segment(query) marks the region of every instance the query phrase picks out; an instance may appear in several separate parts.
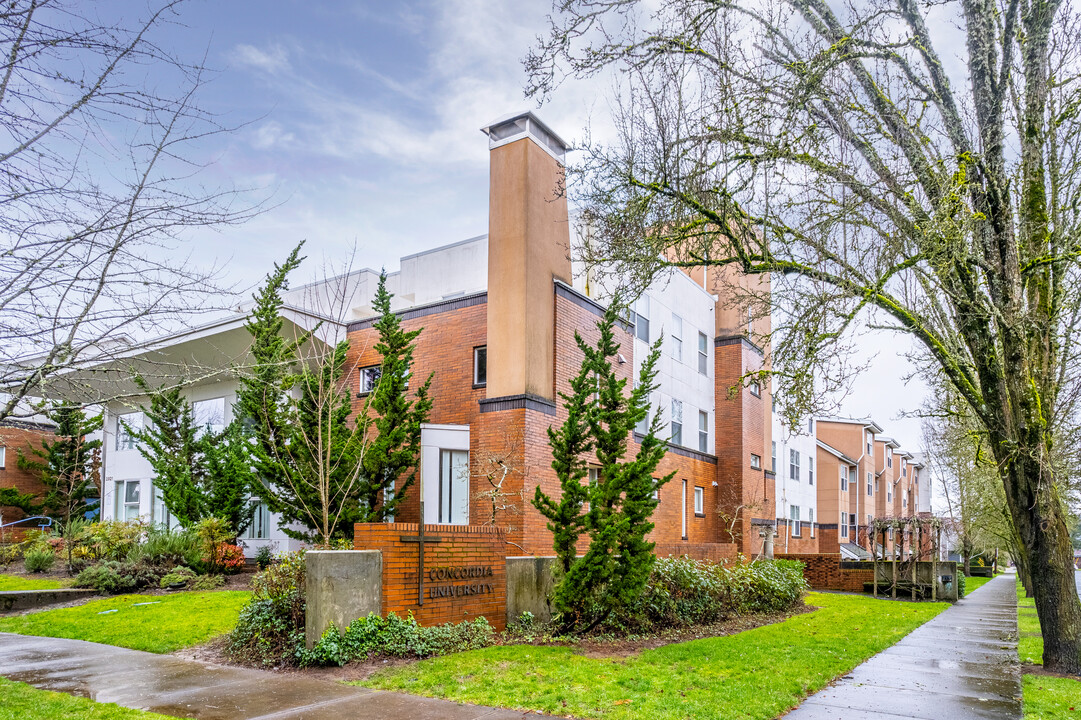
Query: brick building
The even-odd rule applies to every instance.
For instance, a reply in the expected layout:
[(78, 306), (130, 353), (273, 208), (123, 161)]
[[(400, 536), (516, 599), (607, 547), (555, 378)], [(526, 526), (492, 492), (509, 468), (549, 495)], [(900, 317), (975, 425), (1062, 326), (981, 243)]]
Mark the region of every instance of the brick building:
[[(40, 448), (43, 439), (52, 438), (54, 426), (48, 422), (28, 421), (9, 419), (0, 424), (0, 489), (13, 488), (22, 493), (28, 493), (40, 498), (46, 491), (40, 480), (30, 472), (19, 468), (17, 463), (19, 452), (29, 455), (32, 448)], [(4, 525), (24, 518), (24, 514), (21, 510), (11, 507), (0, 507), (0, 525)], [(0, 543), (21, 536), (21, 527), (35, 527), (31, 524), (0, 530)]]

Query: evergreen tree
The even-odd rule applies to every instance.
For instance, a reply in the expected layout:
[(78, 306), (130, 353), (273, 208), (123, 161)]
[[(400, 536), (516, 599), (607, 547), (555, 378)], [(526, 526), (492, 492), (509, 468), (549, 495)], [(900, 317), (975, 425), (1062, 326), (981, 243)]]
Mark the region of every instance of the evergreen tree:
[[(673, 476), (656, 479), (652, 477), (667, 448), (659, 438), (660, 416), (655, 414), (633, 460), (625, 461), (628, 440), (635, 426), (648, 416), (649, 394), (657, 388), (654, 382), (660, 344), (655, 345), (641, 366), (638, 381), (628, 397), (625, 380), (618, 377), (611, 366), (619, 351), (613, 329), (618, 316), (611, 306), (597, 326), (601, 336), (594, 348), (576, 334), (576, 342), (584, 355), (580, 372), (571, 383), (571, 395), (561, 394), (569, 416), (560, 429), (549, 433), (554, 468), (561, 483), (562, 497), (556, 503), (538, 488), (533, 503), (547, 518), (554, 535), (554, 546), (565, 571), (554, 592), (553, 600), (565, 630), (589, 631), (616, 610), (631, 603), (643, 590), (652, 567), (654, 544), (644, 539), (654, 526), (650, 519), (657, 504), (655, 492)], [(582, 484), (589, 471), (582, 454), (594, 449), (598, 465), (596, 483)], [(583, 532), (589, 537), (589, 546), (582, 558), (577, 558), (577, 541)]]
[(349, 422), (352, 408), (347, 361), (347, 341), (328, 347), (314, 337), (314, 329), (289, 340), (282, 336), (281, 293), (288, 288), (288, 274), (300, 264), (300, 245), (272, 272), (255, 296), (255, 306), (246, 328), (252, 336), (252, 367), (242, 374), (236, 407), (237, 415), (252, 438), (251, 444), (257, 481), (251, 487), (281, 519), (280, 526), (288, 535), (329, 546), (335, 537), (352, 537), (354, 523), (362, 520), (359, 490), (369, 418), (363, 411), (354, 423)]
[(421, 424), (426, 422), (433, 403), (429, 395), (433, 374), (417, 389), (414, 401), (407, 396), (416, 338), (423, 330), (403, 331), (399, 317), (391, 310), (391, 295), (386, 288), (385, 270), (380, 276), (373, 307), (381, 316), (374, 326), (379, 334), (379, 342), (373, 347), (382, 357), (380, 377), (369, 399), (368, 407), (374, 416), (375, 433), (363, 457), (363, 475), (358, 487), (362, 522), (381, 522), (393, 514), (404, 498), (407, 490), (415, 481), (421, 440)]
[(101, 441), (88, 438), (103, 426), (101, 414), (88, 417), (80, 406), (60, 405), (46, 411), (46, 415), (56, 426), (52, 440), (43, 440), (40, 448), (32, 448), (29, 456), (19, 452), (17, 463), (20, 468), (37, 475), (46, 489), (41, 502), (46, 513), (64, 530), (73, 518), (78, 518), (98, 508), (100, 456)]
[(237, 421), (218, 433), (197, 425), (191, 404), (181, 394), (180, 388), (165, 388), (150, 394), (150, 407), (143, 410), (148, 422), (144, 429), (131, 431), (139, 441), (139, 450), (152, 466), (155, 474), (154, 485), (161, 490), (164, 505), (183, 527), (192, 528), (204, 519), (214, 517), (223, 520), (234, 535), (238, 535), (250, 524), (254, 507), (251, 490), (253, 479), (250, 447)]

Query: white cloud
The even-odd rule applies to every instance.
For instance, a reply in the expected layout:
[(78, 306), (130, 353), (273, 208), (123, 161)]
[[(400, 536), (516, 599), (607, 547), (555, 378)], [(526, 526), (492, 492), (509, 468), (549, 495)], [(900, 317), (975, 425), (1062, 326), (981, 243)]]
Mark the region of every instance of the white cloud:
[(248, 44), (238, 44), (230, 54), (232, 60), (238, 64), (246, 66), (271, 74), (277, 74), (290, 69), (290, 63), (286, 49), (279, 45), (272, 46), (264, 50)]
[(293, 145), (296, 139), (294, 133), (285, 131), (281, 124), (275, 121), (269, 121), (257, 127), (251, 135), (251, 144), (258, 149), (264, 150)]

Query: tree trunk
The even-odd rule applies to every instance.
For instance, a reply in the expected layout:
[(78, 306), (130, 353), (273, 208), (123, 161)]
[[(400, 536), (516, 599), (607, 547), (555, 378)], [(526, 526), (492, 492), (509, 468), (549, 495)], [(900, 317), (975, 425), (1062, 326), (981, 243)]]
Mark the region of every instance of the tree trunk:
[(1045, 669), (1057, 673), (1081, 675), (1081, 604), (1073, 573), (1073, 553), (1062, 503), (1057, 494), (1050, 470), (1042, 463), (1017, 459), (1010, 470), (1013, 480), (1007, 488), (1007, 497), (1017, 530), (1027, 554), (1023, 563), (1029, 578), (1028, 587), (1033, 595), (1044, 641), (1043, 661)]

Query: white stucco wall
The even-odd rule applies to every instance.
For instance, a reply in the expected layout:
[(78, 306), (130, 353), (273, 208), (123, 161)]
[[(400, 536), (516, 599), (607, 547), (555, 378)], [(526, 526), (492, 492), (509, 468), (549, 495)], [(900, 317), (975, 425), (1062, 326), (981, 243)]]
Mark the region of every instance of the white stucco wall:
[[(773, 441), (776, 447), (776, 514), (779, 532), (787, 528), (787, 523), (781, 523), (791, 518), (791, 508), (797, 505), (800, 509), (800, 521), (809, 522), (812, 517), (816, 524), (824, 521), (819, 516), (817, 506), (817, 491), (819, 480), (819, 473), (814, 461), (817, 456), (816, 435), (811, 423), (818, 422), (812, 419), (798, 429), (786, 428), (777, 413), (772, 413)], [(791, 452), (799, 453), (799, 478), (791, 478)], [(783, 537), (778, 539), (778, 547), (783, 547)], [(773, 458), (764, 460), (768, 469)], [(814, 485), (810, 481), (810, 473), (813, 469)], [(826, 522), (836, 522), (827, 518)]]

